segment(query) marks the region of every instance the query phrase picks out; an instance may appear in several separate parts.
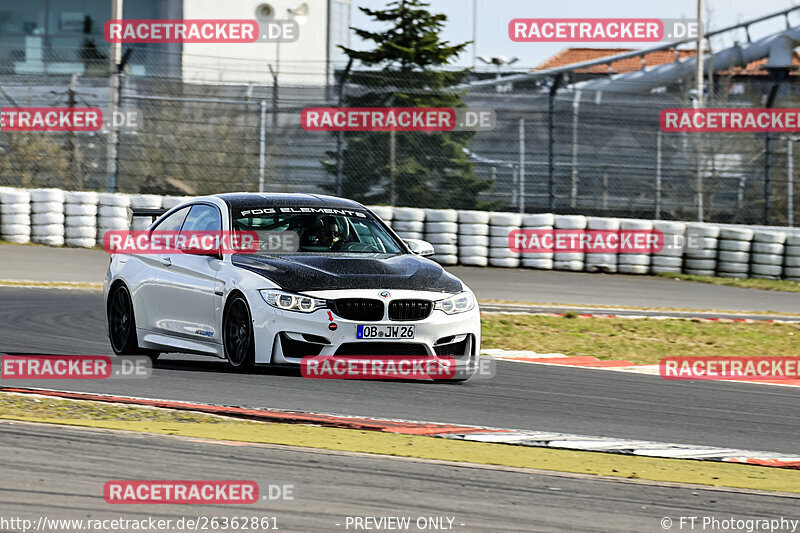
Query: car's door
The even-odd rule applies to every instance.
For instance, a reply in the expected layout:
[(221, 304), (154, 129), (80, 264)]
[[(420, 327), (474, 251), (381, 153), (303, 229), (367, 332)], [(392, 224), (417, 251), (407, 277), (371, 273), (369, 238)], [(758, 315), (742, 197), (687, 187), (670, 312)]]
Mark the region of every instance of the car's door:
[[(216, 289), (216, 278), (221, 265), (221, 259), (212, 255), (204, 255), (176, 252), (162, 254), (160, 261), (161, 265), (158, 278), (158, 300), (159, 314), (155, 329), (160, 332), (190, 340), (206, 342), (221, 342), (214, 311), (221, 301), (221, 292)], [(219, 232), (222, 228), (222, 218), (219, 209), (211, 204), (199, 203), (193, 204), (181, 228), (181, 233), (190, 232)]]
[[(134, 270), (140, 273), (140, 278), (137, 283), (132, 284), (132, 296), (136, 312), (137, 327), (153, 331), (157, 320), (160, 315), (159, 302), (158, 278), (163, 266), (161, 262), (161, 252), (153, 254), (139, 254), (131, 255), (128, 261), (138, 262), (140, 267)], [(152, 231), (166, 231), (175, 232), (179, 231), (189, 211), (189, 207), (185, 207), (172, 213), (159, 222)]]

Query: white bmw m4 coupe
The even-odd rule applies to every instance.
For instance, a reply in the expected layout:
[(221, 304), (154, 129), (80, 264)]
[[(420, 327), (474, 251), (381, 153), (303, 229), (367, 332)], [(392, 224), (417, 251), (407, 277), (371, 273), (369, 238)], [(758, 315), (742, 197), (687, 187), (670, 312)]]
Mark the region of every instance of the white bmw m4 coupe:
[(104, 283), (109, 339), (117, 355), (147, 354), (154, 358), (165, 351), (207, 355), (227, 360), (229, 366), (240, 369), (269, 364), (300, 364), (305, 356), (446, 356), (468, 372), (459, 374), (459, 381), (470, 377), (478, 365), (481, 332), (479, 308), (471, 290), (435, 262), (423, 256), (434, 253), (431, 245), (422, 241), (400, 239), (380, 218), (358, 202), (322, 195), (234, 193), (198, 198), (161, 213), (148, 213), (158, 217), (147, 232), (255, 232), (258, 236), (294, 235), (297, 246), (292, 252), (282, 247), (265, 246), (269, 238), (262, 240), (256, 253), (184, 252), (113, 254)]

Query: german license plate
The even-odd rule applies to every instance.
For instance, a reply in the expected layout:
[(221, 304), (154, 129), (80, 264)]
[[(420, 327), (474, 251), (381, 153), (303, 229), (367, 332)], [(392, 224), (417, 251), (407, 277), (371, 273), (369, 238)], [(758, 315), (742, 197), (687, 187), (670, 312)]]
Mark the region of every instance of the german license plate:
[(415, 335), (415, 326), (411, 325), (407, 326), (379, 325), (357, 325), (357, 339), (413, 339)]

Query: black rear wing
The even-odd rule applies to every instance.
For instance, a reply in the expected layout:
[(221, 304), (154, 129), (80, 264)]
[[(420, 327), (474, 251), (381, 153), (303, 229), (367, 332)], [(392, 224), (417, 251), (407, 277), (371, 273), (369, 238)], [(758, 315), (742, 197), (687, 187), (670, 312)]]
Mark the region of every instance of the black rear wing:
[(149, 217), (151, 221), (155, 221), (159, 217), (166, 213), (169, 209), (138, 208), (137, 208), (129, 208), (129, 222), (135, 217)]

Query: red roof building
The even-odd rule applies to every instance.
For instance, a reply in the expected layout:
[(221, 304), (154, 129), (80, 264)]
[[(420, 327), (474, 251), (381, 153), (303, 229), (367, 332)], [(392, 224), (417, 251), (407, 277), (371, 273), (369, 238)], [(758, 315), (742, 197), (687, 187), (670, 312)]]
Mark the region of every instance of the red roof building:
[[(614, 74), (633, 72), (646, 67), (652, 67), (672, 62), (679, 59), (694, 57), (696, 51), (689, 49), (687, 50), (665, 50), (650, 52), (641, 57), (636, 57), (615, 61), (609, 65), (605, 64), (574, 70), (580, 79), (585, 79)], [(535, 71), (566, 66), (572, 64), (598, 59), (636, 50), (624, 48), (567, 48), (548, 59), (531, 71)], [(729, 70), (717, 72), (718, 76), (766, 76), (769, 72), (763, 68), (767, 61), (767, 57), (753, 62), (744, 67), (737, 67)], [(795, 68), (794, 76), (800, 67), (800, 54), (794, 51), (792, 64)]]

